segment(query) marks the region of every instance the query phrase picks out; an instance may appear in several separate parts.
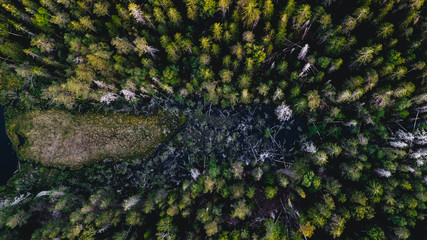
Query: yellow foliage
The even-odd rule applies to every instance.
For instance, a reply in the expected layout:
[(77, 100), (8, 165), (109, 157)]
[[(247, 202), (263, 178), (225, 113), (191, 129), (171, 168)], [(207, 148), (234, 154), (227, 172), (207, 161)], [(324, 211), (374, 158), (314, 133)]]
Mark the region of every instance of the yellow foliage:
[(302, 225), (299, 230), (304, 236), (310, 238), (314, 233), (315, 228), (309, 221), (307, 222), (305, 223), (307, 224)]

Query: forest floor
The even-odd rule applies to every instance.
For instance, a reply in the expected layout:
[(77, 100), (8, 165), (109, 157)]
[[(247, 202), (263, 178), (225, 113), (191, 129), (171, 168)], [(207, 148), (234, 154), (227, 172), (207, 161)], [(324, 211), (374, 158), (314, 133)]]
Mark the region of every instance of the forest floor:
[(173, 116), (168, 116), (160, 111), (155, 116), (135, 116), (119, 113), (112, 114), (86, 113), (73, 114), (59, 110), (49, 110), (45, 111), (34, 111), (22, 113), (17, 112), (10, 114), (6, 124), (8, 134), (21, 160), (26, 160), (38, 162), (48, 166), (76, 169), (88, 164), (105, 158), (120, 159), (138, 156), (149, 157), (155, 152), (156, 147), (170, 138), (182, 123), (184, 119)]

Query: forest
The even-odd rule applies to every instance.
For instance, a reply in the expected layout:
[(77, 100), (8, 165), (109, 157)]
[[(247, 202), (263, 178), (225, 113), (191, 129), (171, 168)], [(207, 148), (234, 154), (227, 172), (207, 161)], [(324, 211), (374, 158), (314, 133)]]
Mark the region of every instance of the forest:
[(427, 240), (427, 4), (423, 0), (88, 0), (0, 0), (0, 104), (6, 106), (6, 131), (20, 159), (19, 169), (0, 189), (0, 239), (11, 240), (70, 239), (89, 240), (188, 239), (222, 239), (306, 240), (310, 239), (377, 240), (396, 239)]

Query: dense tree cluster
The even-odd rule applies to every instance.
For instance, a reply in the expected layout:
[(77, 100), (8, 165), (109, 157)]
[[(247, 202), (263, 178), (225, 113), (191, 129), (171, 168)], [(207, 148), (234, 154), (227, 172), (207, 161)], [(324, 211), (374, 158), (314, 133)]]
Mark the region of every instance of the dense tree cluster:
[[(310, 0), (275, 1), (271, 0), (154, 0), (142, 1), (106, 0), (0, 0), (0, 80), (1, 102), (25, 109), (53, 105), (74, 110), (90, 106), (106, 110), (117, 109), (127, 102), (140, 114), (140, 99), (151, 105), (160, 104), (164, 111), (184, 114), (189, 121), (182, 131), (153, 158), (143, 164), (139, 160), (99, 164), (76, 173), (28, 165), (0, 191), (0, 237), (7, 239), (154, 239), (298, 239), (409, 239), (420, 239), (425, 232), (427, 192), (427, 101), (426, 66), (427, 8), (423, 0)], [(286, 139), (281, 132), (295, 120), (293, 116), (304, 119), (301, 131), (288, 149), (282, 144)], [(253, 104), (272, 107), (264, 117)], [(171, 96), (177, 103), (158, 103)]]
[[(261, 102), (265, 103), (286, 101), (294, 106), (295, 112), (314, 111), (360, 100), (369, 103), (374, 108), (394, 108), (404, 115), (415, 87), (419, 87), (425, 75), (425, 54), (422, 47), (425, 34), (425, 18), (423, 1), (388, 1), (362, 0), (350, 2), (334, 1), (300, 1), (290, 0), (285, 3), (268, 0), (262, 1), (189, 1), (151, 0), (145, 3), (126, 1), (98, 1), (92, 0), (70, 1), (9, 1), (3, 0), (1, 4), (1, 34), (2, 76), (16, 75), (1, 86), (6, 99), (34, 97), (34, 101), (44, 99), (70, 108), (86, 101), (111, 102), (105, 97), (122, 95), (131, 101), (136, 96), (152, 96), (160, 92), (173, 93), (186, 97), (192, 95), (201, 95), (210, 102), (226, 105), (242, 103)], [(29, 95), (18, 91), (24, 86), (30, 86)], [(418, 96), (420, 102), (424, 96)]]

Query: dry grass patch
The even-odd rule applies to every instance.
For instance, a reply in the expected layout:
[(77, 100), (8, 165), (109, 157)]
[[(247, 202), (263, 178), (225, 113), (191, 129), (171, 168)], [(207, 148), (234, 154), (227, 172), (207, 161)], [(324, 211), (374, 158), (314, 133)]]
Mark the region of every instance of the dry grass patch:
[(16, 113), (8, 119), (7, 126), (8, 134), (21, 159), (39, 162), (48, 166), (79, 168), (90, 162), (96, 161), (106, 158), (118, 159), (137, 156), (148, 157), (155, 151), (156, 146), (165, 141), (173, 134), (184, 120), (173, 116), (167, 116), (160, 112), (155, 116), (139, 117), (122, 114), (105, 114), (89, 113), (74, 115), (64, 111), (56, 110), (48, 110), (46, 111), (35, 111), (23, 113)]

